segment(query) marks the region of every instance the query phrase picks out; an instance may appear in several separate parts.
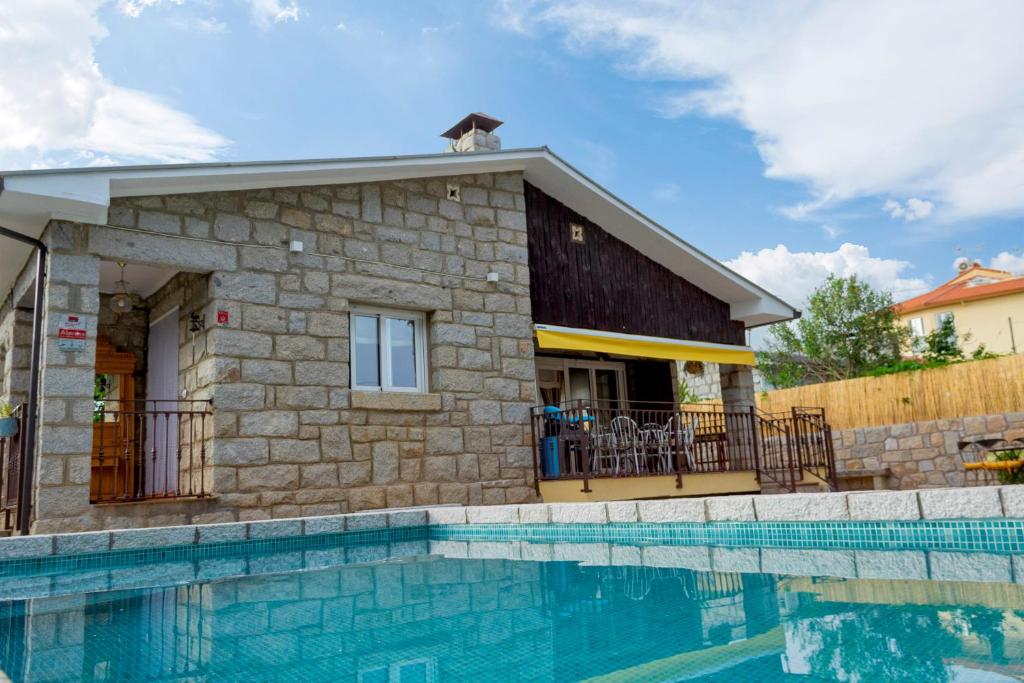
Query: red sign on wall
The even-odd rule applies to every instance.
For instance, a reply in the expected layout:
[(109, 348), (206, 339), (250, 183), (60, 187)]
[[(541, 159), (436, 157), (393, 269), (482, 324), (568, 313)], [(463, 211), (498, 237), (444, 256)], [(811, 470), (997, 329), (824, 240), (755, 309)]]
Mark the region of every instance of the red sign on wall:
[(217, 324), (227, 324), (229, 321), (229, 315), (228, 311), (224, 310), (217, 310)]

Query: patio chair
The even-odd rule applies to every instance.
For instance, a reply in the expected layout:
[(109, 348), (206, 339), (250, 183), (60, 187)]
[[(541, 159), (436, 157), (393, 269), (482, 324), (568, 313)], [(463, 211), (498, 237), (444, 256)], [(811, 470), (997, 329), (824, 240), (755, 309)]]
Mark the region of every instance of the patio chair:
[(616, 475), (624, 471), (623, 462), (627, 463), (632, 459), (636, 474), (640, 473), (640, 452), (642, 444), (639, 427), (633, 419), (627, 416), (619, 416), (612, 419), (610, 424), (612, 433), (611, 446), (611, 452), (614, 459), (614, 466)]
[(650, 460), (654, 459), (657, 464), (657, 471), (665, 473), (671, 471), (671, 450), (669, 433), (664, 426), (653, 422), (646, 422), (640, 428), (643, 447), (644, 464), (650, 469)]
[(689, 471), (696, 471), (696, 465), (694, 456), (696, 432), (699, 424), (699, 417), (694, 416), (689, 424), (678, 424), (677, 417), (683, 417), (674, 415), (669, 418), (665, 428), (665, 433), (668, 440), (668, 446), (670, 453), (673, 446), (671, 439), (675, 439), (684, 456)]

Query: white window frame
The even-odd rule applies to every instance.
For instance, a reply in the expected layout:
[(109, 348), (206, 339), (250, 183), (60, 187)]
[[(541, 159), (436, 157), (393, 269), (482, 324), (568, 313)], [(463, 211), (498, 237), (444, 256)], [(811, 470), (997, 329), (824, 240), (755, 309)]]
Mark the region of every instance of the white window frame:
[[(350, 347), (351, 381), (352, 389), (358, 391), (426, 393), (427, 389), (426, 340), (426, 315), (421, 312), (359, 306), (350, 309)], [(383, 322), (387, 319), (410, 321), (414, 323), (414, 335), (416, 374), (416, 387), (397, 387), (392, 385), (392, 370), (390, 362), (390, 338), (387, 325)], [(358, 368), (355, 333), (355, 320), (356, 316), (373, 317), (377, 318), (380, 385), (365, 386), (357, 384)]]
[(924, 325), (924, 321), (923, 317), (916, 317), (908, 320), (908, 326), (911, 332), (911, 335), (915, 338), (922, 338), (925, 336)]

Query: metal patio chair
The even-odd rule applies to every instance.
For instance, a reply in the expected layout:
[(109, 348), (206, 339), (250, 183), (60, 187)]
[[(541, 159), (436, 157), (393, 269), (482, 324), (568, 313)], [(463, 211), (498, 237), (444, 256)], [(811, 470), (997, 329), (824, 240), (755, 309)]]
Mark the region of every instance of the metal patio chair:
[(615, 474), (619, 474), (625, 470), (623, 463), (629, 463), (631, 459), (636, 473), (640, 473), (640, 452), (642, 448), (642, 441), (639, 428), (636, 422), (628, 416), (619, 416), (612, 419), (610, 424), (612, 435), (611, 451), (615, 462)]

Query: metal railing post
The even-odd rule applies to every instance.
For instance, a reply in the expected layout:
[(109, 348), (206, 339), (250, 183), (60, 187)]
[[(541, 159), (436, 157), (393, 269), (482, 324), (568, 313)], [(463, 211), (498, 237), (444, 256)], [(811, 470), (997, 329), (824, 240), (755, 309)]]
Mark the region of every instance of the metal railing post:
[(750, 406), (750, 416), (751, 432), (753, 444), (754, 465), (756, 481), (761, 482), (761, 435), (758, 429), (758, 417), (756, 413), (756, 406)]
[(530, 416), (531, 434), (533, 449), (533, 462), (534, 484), (535, 491), (538, 496), (540, 495), (539, 479), (541, 451), (541, 445), (543, 441), (538, 440), (537, 433), (537, 407), (531, 410)]
[(588, 493), (592, 492), (589, 486), (590, 470), (588, 453), (589, 447), (589, 434), (585, 427), (583, 417), (583, 399), (577, 400), (577, 430), (579, 433), (579, 437), (577, 441), (583, 475), (583, 487), (581, 492)]

